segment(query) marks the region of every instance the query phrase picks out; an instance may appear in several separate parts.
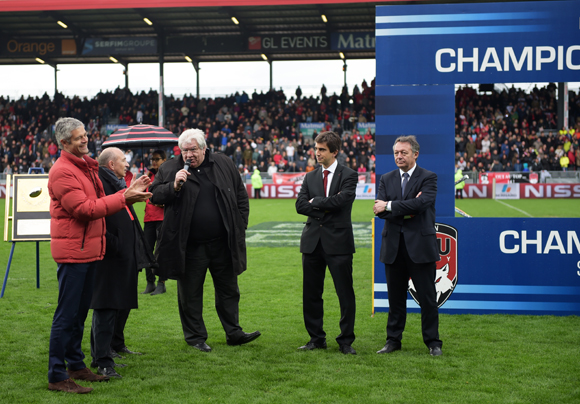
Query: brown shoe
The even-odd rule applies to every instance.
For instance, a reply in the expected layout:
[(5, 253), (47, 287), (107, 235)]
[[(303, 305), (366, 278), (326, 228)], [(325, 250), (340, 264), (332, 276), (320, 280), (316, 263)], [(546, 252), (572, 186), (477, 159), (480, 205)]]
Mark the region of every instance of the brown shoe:
[(70, 393), (85, 394), (91, 392), (93, 388), (84, 387), (79, 385), (70, 378), (56, 383), (49, 383), (48, 388), (49, 390), (60, 391)]
[(88, 368), (86, 367), (82, 369), (74, 371), (68, 370), (67, 371), (71, 379), (77, 380), (81, 380), (95, 382), (109, 381), (109, 377), (95, 374)]

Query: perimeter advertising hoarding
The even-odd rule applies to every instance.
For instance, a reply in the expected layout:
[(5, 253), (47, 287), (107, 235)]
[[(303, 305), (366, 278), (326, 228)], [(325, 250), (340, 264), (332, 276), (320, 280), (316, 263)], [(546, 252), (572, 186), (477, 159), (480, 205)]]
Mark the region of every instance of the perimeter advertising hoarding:
[[(418, 164), (438, 174), (438, 190), (436, 208), (439, 222), (457, 229), (457, 286), (440, 310), (450, 313), (580, 314), (580, 244), (577, 240), (580, 219), (531, 219), (455, 218), (453, 177), (454, 171), (454, 87), (455, 83), (556, 82), (577, 81), (580, 68), (580, 40), (579, 29), (580, 1), (537, 2), (380, 6), (376, 10), (376, 125), (377, 175), (396, 169), (392, 152), (393, 141), (400, 135), (415, 135), (421, 146)], [(383, 221), (376, 218), (374, 307), (376, 311), (388, 311), (384, 267), (379, 258)], [(407, 306), (418, 312), (416, 303), (410, 298)], [(538, 184), (514, 184), (521, 186), (534, 186)]]

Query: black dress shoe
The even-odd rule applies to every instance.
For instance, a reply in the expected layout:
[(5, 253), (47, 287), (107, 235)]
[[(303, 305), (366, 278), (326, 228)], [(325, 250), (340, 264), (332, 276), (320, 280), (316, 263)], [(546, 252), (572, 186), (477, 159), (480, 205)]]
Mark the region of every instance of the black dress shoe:
[(227, 341), (227, 344), (231, 346), (236, 346), (245, 344), (250, 342), (258, 338), (262, 334), (258, 331), (256, 331), (252, 333), (245, 333), (242, 337), (235, 341)]
[(115, 350), (111, 349), (110, 352), (111, 359), (112, 358), (117, 358), (124, 359), (124, 357), (117, 353)]
[(211, 347), (209, 346), (204, 342), (201, 342), (191, 346), (203, 352), (211, 352)]
[(400, 346), (396, 346), (392, 344), (387, 343), (381, 350), (377, 351), (377, 354), (380, 354), (391, 353), (402, 349), (401, 348)]
[(156, 288), (155, 283), (153, 282), (147, 282), (147, 283), (145, 290), (140, 294), (149, 294), (155, 290)]
[[(112, 367), (117, 367), (122, 368), (127, 366), (126, 364), (114, 363), (113, 363)], [(94, 361), (92, 361), (90, 365), (93, 368), (98, 368), (98, 364)]]
[(316, 344), (312, 342), (308, 342), (307, 344), (298, 348), (298, 350), (307, 350), (322, 349), (326, 349), (327, 347), (326, 341), (321, 344)]
[(126, 346), (117, 351), (117, 352), (129, 354), (140, 355), (142, 355), (142, 353), (138, 352), (136, 352), (129, 350)]
[(442, 354), (442, 352), (441, 347), (437, 346), (434, 347), (431, 347), (429, 348), (431, 357), (432, 356), (441, 356)]
[(102, 375), (111, 378), (122, 378), (122, 376), (117, 373), (114, 369), (113, 367), (106, 367), (104, 368), (98, 367), (98, 371), (97, 372)]
[(352, 346), (344, 344), (345, 345), (340, 345), (339, 348), (340, 352), (341, 352), (346, 355), (349, 354), (355, 355), (357, 354), (355, 350), (352, 347)]

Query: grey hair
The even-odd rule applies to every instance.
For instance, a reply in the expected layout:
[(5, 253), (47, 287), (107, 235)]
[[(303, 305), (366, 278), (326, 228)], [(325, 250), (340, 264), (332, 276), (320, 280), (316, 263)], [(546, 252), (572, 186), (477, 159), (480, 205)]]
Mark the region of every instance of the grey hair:
[(413, 153), (418, 153), (420, 150), (420, 146), (414, 135), (410, 135), (406, 136), (399, 136), (395, 141), (393, 147), (393, 151), (395, 146), (398, 142), (409, 143), (411, 147)]
[(183, 132), (179, 137), (178, 142), (179, 149), (183, 149), (183, 144), (192, 142), (194, 139), (202, 150), (206, 148), (206, 144), (204, 132), (199, 129), (188, 129)]
[(60, 149), (63, 149), (62, 140), (64, 140), (69, 143), (72, 136), (72, 132), (80, 127), (84, 128), (84, 124), (80, 121), (74, 118), (70, 117), (63, 117), (58, 120), (55, 125), (55, 135), (57, 143)]
[(110, 147), (102, 150), (102, 151), (98, 158), (98, 162), (100, 167), (107, 167), (108, 163), (113, 160), (117, 157), (115, 152), (118, 151), (122, 153), (123, 153), (122, 150), (116, 147)]

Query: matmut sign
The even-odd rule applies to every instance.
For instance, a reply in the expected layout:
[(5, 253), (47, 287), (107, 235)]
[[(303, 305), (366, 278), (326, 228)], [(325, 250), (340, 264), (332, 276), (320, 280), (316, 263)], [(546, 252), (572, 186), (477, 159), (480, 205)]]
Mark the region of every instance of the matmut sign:
[[(577, 81), (580, 74), (580, 1), (552, 1), (542, 2), (494, 3), (396, 6), (377, 7), (376, 34), (377, 48), (384, 45), (389, 51), (377, 54), (377, 68), (385, 70), (389, 83), (381, 82), (381, 76), (377, 76), (377, 84), (433, 84), (558, 81)], [(402, 59), (408, 59), (407, 63), (398, 63)]]

